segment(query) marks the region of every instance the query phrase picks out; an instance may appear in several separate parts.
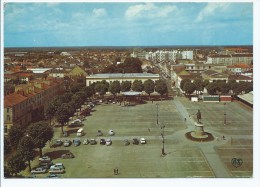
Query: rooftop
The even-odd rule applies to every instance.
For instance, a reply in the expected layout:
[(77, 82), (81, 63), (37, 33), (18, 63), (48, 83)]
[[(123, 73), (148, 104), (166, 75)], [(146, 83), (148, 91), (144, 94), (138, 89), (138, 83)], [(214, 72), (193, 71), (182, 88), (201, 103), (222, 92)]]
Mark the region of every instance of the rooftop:
[(87, 78), (125, 78), (123, 77), (132, 78), (130, 77), (134, 78), (136, 77), (143, 78), (147, 77), (150, 78), (154, 77), (158, 78), (160, 77), (159, 74), (145, 73), (113, 73), (109, 74), (95, 74), (87, 76)]

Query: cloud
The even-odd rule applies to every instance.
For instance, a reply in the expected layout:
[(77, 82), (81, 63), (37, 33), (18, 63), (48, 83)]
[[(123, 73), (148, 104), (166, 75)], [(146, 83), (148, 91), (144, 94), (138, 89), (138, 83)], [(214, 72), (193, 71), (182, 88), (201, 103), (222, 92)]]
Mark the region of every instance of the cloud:
[(107, 14), (105, 9), (103, 8), (95, 9), (97, 8), (93, 9), (93, 12), (92, 13), (94, 17), (105, 17)]
[(199, 13), (195, 21), (198, 22), (202, 21), (203, 20), (206, 18), (214, 15), (218, 12), (220, 12), (225, 10), (229, 7), (230, 3), (208, 3), (207, 6), (202, 9)]
[(155, 4), (151, 3), (147, 3), (145, 4), (140, 4), (131, 6), (127, 9), (125, 13), (125, 17), (128, 19), (143, 18), (147, 18), (151, 19), (156, 18), (166, 17), (171, 13), (178, 10), (176, 6), (169, 5), (161, 6), (156, 6)]

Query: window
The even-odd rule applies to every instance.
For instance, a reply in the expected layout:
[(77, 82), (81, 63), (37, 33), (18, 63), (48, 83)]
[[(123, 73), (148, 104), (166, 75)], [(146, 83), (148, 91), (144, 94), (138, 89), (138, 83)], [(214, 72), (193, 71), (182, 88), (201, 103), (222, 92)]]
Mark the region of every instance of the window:
[(7, 121), (10, 121), (10, 115), (7, 115)]
[(9, 113), (9, 108), (7, 108), (7, 113)]

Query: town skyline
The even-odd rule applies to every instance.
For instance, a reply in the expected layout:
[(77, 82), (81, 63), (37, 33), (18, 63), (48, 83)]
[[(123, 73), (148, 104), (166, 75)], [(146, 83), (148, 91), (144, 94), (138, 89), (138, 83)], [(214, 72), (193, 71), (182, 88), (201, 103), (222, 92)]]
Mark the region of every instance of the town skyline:
[(4, 47), (47, 47), (88, 46), (164, 46), (183, 45), (200, 46), (253, 45), (253, 3), (177, 3), (173, 2), (161, 3), (128, 3), (115, 2), (117, 3), (6, 3), (4, 10)]

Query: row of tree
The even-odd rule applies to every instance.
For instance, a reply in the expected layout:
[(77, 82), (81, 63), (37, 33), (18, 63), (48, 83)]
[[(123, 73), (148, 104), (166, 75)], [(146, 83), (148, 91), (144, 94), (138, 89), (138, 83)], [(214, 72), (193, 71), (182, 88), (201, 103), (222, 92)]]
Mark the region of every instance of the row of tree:
[(241, 82), (237, 83), (235, 80), (231, 80), (226, 83), (225, 81), (217, 81), (209, 83), (209, 81), (207, 80), (202, 81), (204, 80), (197, 78), (199, 79), (195, 79), (193, 82), (189, 79), (186, 79), (182, 80), (180, 84), (180, 88), (187, 94), (189, 95), (195, 92), (197, 94), (201, 92), (206, 88), (208, 93), (211, 95), (222, 94), (227, 94), (231, 93), (237, 95), (243, 93), (247, 93), (253, 90), (253, 82)]
[(144, 91), (149, 95), (155, 91), (159, 93), (162, 97), (162, 95), (167, 93), (168, 92), (167, 85), (164, 80), (159, 80), (155, 81), (155, 82), (150, 79), (149, 79), (145, 81), (144, 82), (143, 84), (141, 80), (136, 80), (132, 83), (129, 81), (123, 81), (120, 85), (120, 82), (118, 81), (114, 81), (111, 83), (110, 84), (104, 80), (100, 82), (95, 83), (92, 85), (94, 88), (95, 92), (97, 92), (102, 96), (104, 96), (107, 91), (111, 92), (114, 96), (115, 97), (117, 93), (130, 91), (131, 90), (135, 91), (140, 92)]
[[(128, 57), (123, 61), (125, 62), (117, 64), (117, 62), (109, 66), (104, 69), (103, 69), (102, 73), (142, 73), (142, 63), (140, 59), (138, 58)], [(120, 58), (117, 60), (121, 60)]]
[(45, 147), (46, 143), (52, 139), (54, 133), (52, 127), (48, 123), (44, 122), (38, 122), (30, 125), (25, 129), (19, 126), (13, 126), (10, 130), (8, 136), (4, 138), (4, 151), (5, 155), (12, 153), (11, 157), (8, 161), (7, 165), (5, 168), (5, 176), (8, 177), (8, 174), (15, 175), (26, 168), (27, 164), (31, 172), (31, 162), (35, 157), (35, 149), (38, 148), (39, 150), (40, 156), (42, 156), (42, 148)]

